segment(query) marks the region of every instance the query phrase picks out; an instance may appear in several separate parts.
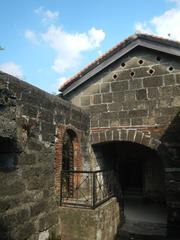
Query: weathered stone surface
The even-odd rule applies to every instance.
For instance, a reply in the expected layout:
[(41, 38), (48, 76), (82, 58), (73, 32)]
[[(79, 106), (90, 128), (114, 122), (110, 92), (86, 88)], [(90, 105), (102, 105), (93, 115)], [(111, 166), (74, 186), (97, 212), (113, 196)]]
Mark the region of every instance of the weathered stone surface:
[(47, 215), (46, 215), (40, 218), (39, 223), (39, 230), (42, 231), (46, 230), (57, 223), (58, 222), (58, 218), (57, 213), (52, 213)]
[(174, 85), (175, 83), (175, 75), (173, 74), (169, 74), (171, 75), (165, 75), (164, 78), (164, 84), (168, 86), (169, 85)]
[[(92, 133), (90, 143), (99, 145), (120, 141), (145, 145), (147, 149), (151, 148), (160, 151), (164, 166), (178, 168), (180, 154), (179, 150), (180, 136), (179, 120), (180, 94), (180, 63), (171, 55), (162, 54), (159, 59), (159, 53), (140, 48), (133, 51), (105, 69), (99, 74), (83, 84), (67, 96), (67, 98), (82, 108), (81, 109), (62, 99), (44, 92), (28, 84), (8, 75), (0, 73), (0, 193), (0, 212), (9, 223), (8, 230), (17, 239), (37, 240), (40, 233), (45, 231), (49, 232), (53, 229), (58, 229), (56, 233), (66, 234), (68, 240), (79, 239), (80, 234), (83, 239), (87, 239), (87, 227), (91, 234), (91, 240), (93, 234), (102, 239), (111, 239), (109, 223), (113, 223), (111, 234), (115, 230), (117, 215), (109, 212), (108, 207), (98, 212), (98, 218), (91, 214), (87, 216), (84, 212), (72, 210), (70, 219), (62, 211), (59, 216), (59, 195), (55, 198), (55, 180), (60, 183), (60, 176), (56, 178), (54, 173), (55, 159), (61, 157), (62, 153), (56, 149), (61, 143), (57, 140), (62, 132), (58, 133), (59, 125), (66, 126), (66, 129), (75, 129), (80, 135), (82, 162), (82, 169), (100, 169), (102, 156), (94, 157), (89, 145), (88, 134)], [(167, 201), (169, 214), (168, 221), (179, 221), (179, 210), (175, 211), (175, 205), (179, 204), (179, 176), (170, 175), (166, 179)], [(62, 228), (59, 224), (63, 218), (72, 225), (72, 232), (68, 231), (69, 225)], [(93, 161), (89, 162), (89, 147)], [(167, 147), (167, 152), (161, 149), (162, 145)], [(176, 180), (173, 184), (169, 182), (170, 178)], [(168, 68), (173, 65), (172, 71)], [(57, 166), (58, 172), (61, 166)], [(80, 216), (76, 217), (77, 211)]]
[(159, 77), (154, 76), (152, 77), (148, 77), (143, 79), (143, 85), (145, 88), (148, 87), (158, 87), (163, 85), (163, 81), (162, 77), (157, 76)]
[[(103, 119), (105, 118), (99, 120), (99, 127), (108, 127), (109, 125), (109, 120), (107, 119)], [(98, 127), (96, 126), (98, 125), (94, 126), (94, 127)]]
[(136, 92), (132, 90), (130, 91), (125, 91), (125, 102), (132, 102), (136, 100)]
[(108, 83), (102, 83), (101, 86), (101, 93), (109, 92), (110, 90), (110, 84)]
[(148, 98), (153, 98), (157, 99), (158, 95), (159, 97), (159, 92), (158, 88), (153, 87), (151, 88), (146, 89), (148, 90)]
[(180, 74), (177, 74), (175, 75), (176, 79), (176, 83), (179, 84), (180, 84)]
[(109, 111), (112, 112), (119, 110), (119, 111), (122, 110), (122, 105), (119, 103), (109, 103), (107, 108), (108, 108)]
[(105, 93), (102, 95), (103, 103), (111, 103), (112, 101), (112, 93)]
[(0, 137), (8, 138), (13, 139), (17, 138), (16, 137), (16, 122), (14, 121), (9, 121), (9, 119), (5, 118), (2, 116), (0, 116)]
[(120, 81), (118, 82), (112, 82), (111, 85), (112, 91), (116, 92), (119, 91), (123, 91), (128, 90), (129, 84), (128, 86), (128, 81)]
[[(60, 124), (68, 124), (82, 131), (87, 131), (89, 127), (89, 116), (83, 110), (78, 108), (56, 96), (51, 95), (40, 90), (28, 84), (6, 74), (0, 73), (0, 160), (0, 220), (2, 216), (7, 227), (4, 231), (3, 235), (7, 237), (7, 233), (12, 239), (25, 240), (23, 239), (33, 240), (37, 240), (40, 232), (46, 230), (56, 229), (58, 235), (60, 235), (60, 229), (58, 215), (58, 205), (55, 196), (55, 188), (54, 184), (55, 180), (54, 173), (55, 147), (56, 128)], [(90, 104), (88, 96), (84, 96), (86, 104)], [(81, 144), (85, 148), (85, 141)], [(7, 91), (7, 80), (9, 89)], [(83, 138), (88, 132), (84, 133)], [(2, 229), (0, 229), (0, 237), (1, 233)], [(82, 155), (84, 158), (84, 151)]]
[(135, 89), (141, 89), (143, 87), (142, 80), (143, 79), (132, 79), (130, 82), (130, 89), (134, 90)]
[(82, 96), (81, 99), (81, 104), (82, 106), (86, 106), (90, 105), (90, 96)]
[[(93, 240), (97, 239), (102, 240), (113, 240), (116, 234), (118, 226), (120, 223), (119, 211), (120, 213), (119, 205), (114, 197), (108, 201), (94, 210), (86, 209), (71, 208), (67, 208), (61, 207), (60, 212), (62, 224), (62, 238), (65, 240)], [(69, 226), (71, 226), (71, 231), (69, 231)]]
[(94, 84), (94, 85), (86, 89), (83, 93), (83, 95), (88, 95), (100, 93), (100, 88), (99, 84)]
[(148, 112), (147, 114), (147, 110), (133, 110), (129, 112), (129, 116), (132, 117), (142, 117), (147, 116)]
[(146, 100), (147, 98), (147, 94), (146, 89), (141, 89), (136, 91), (136, 96), (137, 100)]
[(101, 104), (101, 94), (96, 94), (98, 95), (94, 95), (93, 98), (93, 104)]
[(125, 99), (125, 97), (124, 92), (113, 92), (113, 102), (118, 102), (119, 103), (124, 101)]
[(8, 185), (7, 184), (5, 185), (6, 184), (1, 184), (1, 196), (5, 196), (4, 197), (8, 195), (15, 195), (21, 193), (25, 190), (25, 186), (22, 182), (18, 181), (16, 181)]

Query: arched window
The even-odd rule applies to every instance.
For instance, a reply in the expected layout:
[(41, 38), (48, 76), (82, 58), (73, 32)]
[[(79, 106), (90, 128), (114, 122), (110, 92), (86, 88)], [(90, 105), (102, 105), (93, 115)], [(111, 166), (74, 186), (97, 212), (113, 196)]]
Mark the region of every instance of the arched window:
[(65, 133), (63, 141), (62, 159), (62, 170), (69, 171), (74, 170), (74, 150), (73, 141), (75, 137), (76, 137), (74, 132), (73, 131), (68, 129)]
[[(55, 181), (56, 193), (60, 193), (61, 186), (65, 184), (65, 192), (67, 192), (69, 196), (73, 196), (73, 187), (75, 187), (76, 183), (77, 182), (79, 178), (75, 179), (73, 178), (73, 174), (71, 171), (80, 171), (82, 166), (81, 165), (82, 158), (81, 153), (80, 147), (81, 137), (81, 132), (76, 129), (70, 125), (59, 125), (57, 131), (56, 148), (55, 169)], [(68, 172), (72, 173), (72, 174), (66, 174), (65, 178), (65, 173), (69, 173)], [(64, 174), (62, 174), (60, 173), (64, 172)]]
[(64, 135), (62, 153), (62, 181), (63, 191), (66, 195), (67, 196), (72, 196), (73, 194), (73, 187), (74, 185), (73, 180), (74, 182), (73, 172), (70, 172), (74, 170), (74, 165), (75, 145), (74, 143), (76, 136), (74, 132), (72, 130), (68, 129), (65, 133)]

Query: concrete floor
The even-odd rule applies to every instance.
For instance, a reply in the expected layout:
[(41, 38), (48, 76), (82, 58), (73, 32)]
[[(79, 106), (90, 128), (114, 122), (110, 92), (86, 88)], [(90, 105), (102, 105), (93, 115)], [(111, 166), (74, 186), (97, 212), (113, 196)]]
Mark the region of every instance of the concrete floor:
[(133, 196), (129, 196), (124, 199), (124, 208), (125, 222), (120, 231), (119, 240), (128, 239), (153, 239), (157, 240), (166, 239), (166, 230), (167, 216), (166, 209), (165, 205), (161, 204), (153, 203), (144, 203), (143, 198), (139, 196), (131, 197)]
[(162, 204), (154, 203), (145, 203), (142, 198), (143, 197), (135, 196), (136, 197), (128, 196), (130, 197), (125, 197), (124, 202), (124, 212), (126, 219), (127, 220), (135, 222), (144, 222), (157, 223), (166, 224), (167, 220), (167, 217), (166, 206)]

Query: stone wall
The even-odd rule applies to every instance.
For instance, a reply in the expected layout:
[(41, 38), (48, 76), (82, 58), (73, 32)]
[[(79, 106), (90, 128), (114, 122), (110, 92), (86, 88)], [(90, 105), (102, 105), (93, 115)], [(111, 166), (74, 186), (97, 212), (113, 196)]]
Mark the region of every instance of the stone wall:
[[(66, 96), (66, 99), (70, 100), (76, 105), (81, 107), (91, 113), (92, 142), (101, 142), (109, 140), (108, 131), (110, 129), (139, 129), (157, 139), (163, 140), (165, 132), (171, 124), (176, 124), (172, 120), (178, 122), (178, 116), (180, 101), (180, 64), (179, 60), (170, 56), (146, 50), (139, 49), (126, 56), (125, 56), (114, 64), (103, 71), (83, 85)], [(172, 135), (174, 139), (166, 139), (166, 141), (177, 142), (177, 135)], [(101, 132), (107, 132), (107, 134), (101, 134)]]
[(59, 157), (54, 154), (58, 153), (58, 149), (55, 150), (55, 145), (59, 137), (57, 133), (61, 124), (66, 128), (72, 128), (75, 132), (80, 133), (81, 137), (79, 149), (82, 159), (82, 170), (84, 167), (83, 162), (87, 165), (88, 159), (87, 146), (88, 127), (89, 123), (88, 116), (85, 112), (56, 96), (51, 95), (41, 90), (11, 76), (0, 72), (0, 239), (13, 239), (15, 240), (28, 239), (34, 240), (39, 239), (47, 239), (53, 232), (57, 235), (61, 235), (60, 229), (59, 200), (59, 192), (55, 190), (55, 175), (56, 169), (55, 160)]
[[(180, 173), (179, 169), (180, 159), (180, 69), (180, 59), (170, 55), (138, 47), (90, 79), (85, 83), (64, 97), (87, 111), (90, 113), (91, 144), (113, 141), (126, 141), (135, 142), (157, 150), (161, 156), (164, 164), (166, 191), (166, 199), (169, 211), (169, 221), (180, 221), (180, 182), (179, 177)], [(96, 159), (92, 150), (93, 165), (97, 167)]]
[(62, 239), (65, 240), (114, 240), (120, 223), (119, 214), (120, 209), (119, 204), (115, 198), (110, 199), (110, 200), (98, 207), (94, 210), (88, 209), (70, 208), (61, 207), (60, 211), (62, 222)]

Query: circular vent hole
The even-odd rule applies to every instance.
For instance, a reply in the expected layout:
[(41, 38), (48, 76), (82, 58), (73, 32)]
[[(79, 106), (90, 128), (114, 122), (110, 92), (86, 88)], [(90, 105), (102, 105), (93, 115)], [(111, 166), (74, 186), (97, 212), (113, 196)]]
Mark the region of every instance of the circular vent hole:
[(144, 61), (141, 59), (137, 62), (141, 65), (141, 63), (142, 65)]
[(125, 63), (123, 61), (121, 64), (122, 67), (125, 67)]
[(156, 60), (159, 61), (161, 61), (161, 57), (159, 56), (157, 56)]
[(135, 73), (135, 72), (132, 71), (130, 74), (131, 77), (134, 77)]
[(118, 75), (116, 74), (115, 75), (114, 73), (113, 78), (115, 81), (118, 77)]
[(168, 69), (170, 72), (174, 70), (175, 69), (171, 66), (170, 65)]
[(151, 69), (148, 71), (151, 76), (155, 71), (152, 69)]

